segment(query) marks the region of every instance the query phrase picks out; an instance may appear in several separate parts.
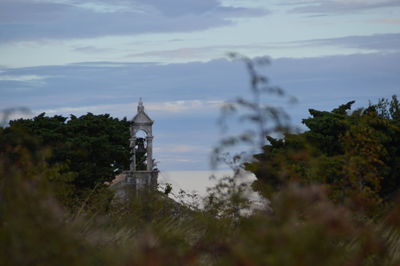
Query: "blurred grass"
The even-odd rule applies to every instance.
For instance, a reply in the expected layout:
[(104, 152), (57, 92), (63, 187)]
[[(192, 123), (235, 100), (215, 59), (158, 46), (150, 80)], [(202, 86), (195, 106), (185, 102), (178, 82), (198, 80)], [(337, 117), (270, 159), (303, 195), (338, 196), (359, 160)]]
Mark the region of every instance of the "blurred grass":
[(82, 207), (74, 212), (70, 212), (57, 201), (46, 176), (57, 173), (44, 162), (47, 151), (20, 145), (4, 145), (0, 157), (0, 265), (400, 265), (400, 215), (399, 208), (393, 208), (380, 220), (359, 219), (360, 214), (343, 206), (334, 205), (326, 196), (323, 188), (316, 186), (307, 187), (291, 184), (271, 198), (271, 204), (251, 215), (242, 215), (236, 211), (246, 205), (246, 199), (242, 197), (240, 189), (227, 180), (212, 191), (214, 200), (206, 199), (204, 209), (189, 208), (170, 199), (160, 192), (145, 193), (126, 202), (113, 202), (109, 189), (99, 188)]

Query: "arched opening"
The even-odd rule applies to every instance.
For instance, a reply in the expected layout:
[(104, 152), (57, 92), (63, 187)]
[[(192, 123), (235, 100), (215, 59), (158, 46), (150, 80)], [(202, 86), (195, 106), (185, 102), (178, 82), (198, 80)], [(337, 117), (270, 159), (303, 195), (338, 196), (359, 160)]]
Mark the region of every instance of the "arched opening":
[(136, 170), (138, 171), (142, 171), (147, 170), (147, 135), (145, 131), (141, 130), (140, 130), (136, 132), (135, 155), (136, 162)]

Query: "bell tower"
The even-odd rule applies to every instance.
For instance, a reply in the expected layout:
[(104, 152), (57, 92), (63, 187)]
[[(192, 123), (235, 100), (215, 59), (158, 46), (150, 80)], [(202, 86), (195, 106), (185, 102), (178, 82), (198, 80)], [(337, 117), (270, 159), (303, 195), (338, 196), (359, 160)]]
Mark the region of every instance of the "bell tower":
[[(152, 126), (154, 121), (145, 113), (143, 103), (141, 98), (137, 108), (137, 113), (132, 121), (132, 125), (130, 129), (131, 132), (130, 145), (132, 157), (131, 158), (130, 170), (131, 172), (147, 170), (145, 171), (153, 171), (154, 165), (152, 155), (152, 143), (153, 139), (152, 130)], [(142, 130), (146, 135), (145, 138), (138, 138), (137, 133)], [(146, 156), (146, 162), (141, 162), (141, 159), (143, 159), (143, 156)]]
[(116, 198), (125, 199), (132, 195), (138, 195), (138, 192), (145, 190), (155, 190), (157, 187), (158, 170), (154, 162), (152, 153), (153, 141), (152, 126), (154, 122), (146, 113), (142, 100), (140, 99), (137, 109), (137, 114), (133, 117), (130, 129), (130, 151), (131, 153), (129, 170), (123, 172), (112, 182), (110, 186), (116, 193)]
[[(155, 167), (152, 150), (153, 144), (152, 124), (155, 122), (146, 114), (142, 99), (140, 99), (137, 108), (137, 113), (132, 120), (132, 124), (130, 128), (130, 142), (131, 158), (130, 169), (124, 172), (126, 185), (133, 188), (137, 191), (143, 189), (155, 189), (157, 186), (158, 171)], [(144, 137), (138, 137), (139, 133), (143, 133)]]

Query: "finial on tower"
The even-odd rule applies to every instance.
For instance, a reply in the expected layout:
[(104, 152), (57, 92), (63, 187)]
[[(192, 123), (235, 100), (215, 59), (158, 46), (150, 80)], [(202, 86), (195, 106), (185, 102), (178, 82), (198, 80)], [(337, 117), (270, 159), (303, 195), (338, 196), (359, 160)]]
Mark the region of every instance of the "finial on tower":
[(140, 96), (140, 98), (137, 109), (139, 114), (139, 112), (144, 112), (144, 108), (142, 99)]

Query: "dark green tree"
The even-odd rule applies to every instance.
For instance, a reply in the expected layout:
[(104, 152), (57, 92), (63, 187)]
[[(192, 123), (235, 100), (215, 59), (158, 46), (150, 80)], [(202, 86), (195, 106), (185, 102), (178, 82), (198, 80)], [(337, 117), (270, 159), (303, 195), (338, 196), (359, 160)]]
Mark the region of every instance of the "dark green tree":
[(47, 162), (51, 165), (61, 165), (64, 172), (68, 172), (73, 178), (67, 182), (75, 187), (75, 192), (79, 194), (84, 191), (92, 189), (98, 184), (102, 184), (106, 181), (112, 180), (114, 176), (123, 170), (128, 168), (130, 155), (129, 144), (129, 129), (130, 123), (126, 118), (122, 119), (114, 118), (107, 114), (101, 115), (95, 115), (91, 113), (78, 117), (71, 115), (69, 118), (61, 116), (48, 117), (43, 113), (32, 119), (21, 119), (10, 122), (10, 127), (3, 130), (7, 131), (20, 130), (25, 130), (27, 134), (38, 139), (42, 145), (51, 149), (51, 155)]
[(329, 189), (331, 198), (340, 202), (344, 202), (350, 198), (365, 202), (375, 207), (393, 198), (400, 188), (400, 131), (398, 115), (400, 106), (395, 95), (391, 101), (382, 99), (375, 105), (371, 105), (367, 108), (350, 112), (351, 106), (354, 102), (350, 102), (328, 112), (309, 110), (311, 117), (302, 121), (310, 130), (297, 134), (285, 134), (282, 139), (267, 138), (269, 144), (264, 146), (263, 152), (254, 156), (255, 162), (246, 164), (246, 168), (254, 173), (257, 178), (254, 187), (268, 195), (277, 190), (290, 181), (295, 181), (305, 184), (325, 184)]

